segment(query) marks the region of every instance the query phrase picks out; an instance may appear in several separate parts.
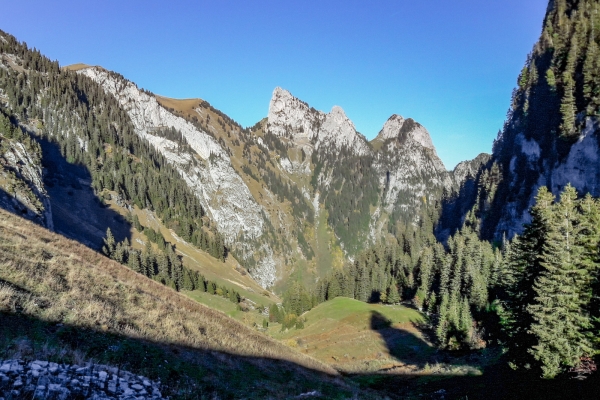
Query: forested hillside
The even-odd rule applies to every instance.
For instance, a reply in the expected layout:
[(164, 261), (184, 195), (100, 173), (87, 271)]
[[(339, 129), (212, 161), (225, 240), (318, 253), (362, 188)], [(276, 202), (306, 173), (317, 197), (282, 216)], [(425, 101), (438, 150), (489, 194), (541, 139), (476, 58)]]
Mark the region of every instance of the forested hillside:
[[(532, 372), (546, 378), (564, 377), (570, 374), (583, 376), (595, 372), (599, 344), (598, 309), (600, 259), (599, 208), (596, 180), (598, 176), (598, 131), (597, 127), (599, 86), (596, 78), (600, 73), (597, 53), (598, 29), (597, 3), (588, 1), (568, 2), (557, 1), (550, 4), (541, 37), (520, 76), (506, 124), (495, 145), (491, 159), (481, 157), (470, 166), (463, 163), (456, 170), (471, 175), (471, 179), (464, 179), (459, 194), (447, 196), (441, 206), (432, 205), (420, 220), (420, 224), (399, 225), (394, 237), (359, 254), (355, 260), (318, 283), (312, 305), (299, 289), (293, 310), (302, 312), (318, 303), (340, 296), (371, 302), (395, 303), (409, 301), (429, 315), (431, 332), (440, 347), (446, 349), (478, 349), (497, 343), (507, 350), (506, 361), (515, 369)], [(444, 241), (440, 244), (433, 235), (434, 230)]]
[[(152, 210), (181, 237), (208, 251), (217, 258), (223, 258), (226, 252), (222, 238), (205, 214), (204, 209), (177, 171), (144, 140), (135, 135), (130, 119), (113, 97), (88, 78), (60, 68), (56, 62), (52, 62), (35, 50), (31, 50), (3, 31), (0, 46), (3, 66), (0, 70), (0, 88), (5, 102), (2, 106), (5, 113), (14, 115), (14, 123), (19, 125), (27, 141), (37, 141), (57, 146), (67, 163), (85, 165), (91, 178), (89, 183), (98, 195), (105, 191), (113, 191), (130, 205)], [(164, 134), (178, 135), (170, 131)], [(100, 247), (101, 242), (97, 241), (96, 246)], [(182, 146), (187, 145), (179, 139)]]
[[(488, 166), (480, 174), (476, 193), (465, 193), (455, 204), (475, 204), (474, 210), (481, 223), (478, 228), (484, 238), (498, 240), (505, 234), (510, 238), (516, 233), (522, 232), (522, 225), (532, 220), (527, 209), (534, 203), (538, 187), (547, 186), (556, 197), (570, 183), (580, 192), (600, 196), (599, 131), (598, 120), (600, 109), (600, 59), (598, 51), (600, 40), (600, 6), (597, 1), (577, 1), (557, 0), (550, 3), (543, 25), (542, 32), (518, 78), (505, 124), (494, 144), (492, 158)], [(446, 228), (458, 229), (460, 223), (453, 215), (464, 215), (470, 208), (460, 210), (454, 207), (447, 210), (444, 221), (453, 220), (453, 224), (445, 224)]]

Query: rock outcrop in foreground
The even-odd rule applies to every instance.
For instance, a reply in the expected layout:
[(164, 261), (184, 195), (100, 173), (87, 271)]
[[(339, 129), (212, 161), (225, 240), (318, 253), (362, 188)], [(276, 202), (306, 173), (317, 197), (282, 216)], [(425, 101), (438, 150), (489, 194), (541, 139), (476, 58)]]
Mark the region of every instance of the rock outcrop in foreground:
[(160, 390), (160, 382), (154, 382), (142, 376), (138, 376), (126, 371), (104, 365), (93, 365), (85, 366), (62, 364), (38, 360), (30, 362), (14, 359), (3, 361), (0, 365), (0, 398), (8, 399), (15, 398), (42, 399), (58, 399), (62, 400), (75, 398), (104, 399), (150, 399), (154, 400), (163, 399)]

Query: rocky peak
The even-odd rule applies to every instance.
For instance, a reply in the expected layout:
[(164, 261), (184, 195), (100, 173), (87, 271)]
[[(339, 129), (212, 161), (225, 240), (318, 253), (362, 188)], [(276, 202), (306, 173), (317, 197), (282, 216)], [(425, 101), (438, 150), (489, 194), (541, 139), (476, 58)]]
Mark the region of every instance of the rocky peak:
[(295, 138), (303, 137), (310, 139), (314, 138), (318, 132), (312, 128), (316, 126), (315, 122), (324, 119), (324, 114), (310, 109), (306, 103), (296, 98), (287, 90), (277, 87), (273, 92), (269, 107), (268, 120), (270, 132), (278, 136), (291, 136)]
[(396, 138), (401, 129), (404, 124), (405, 120), (401, 115), (393, 114), (385, 123), (382, 129), (379, 133), (375, 139), (376, 140), (384, 141), (390, 139)]
[(387, 140), (396, 138), (403, 142), (410, 141), (415, 142), (422, 146), (435, 152), (435, 149), (428, 131), (421, 125), (412, 119), (411, 118), (405, 119), (401, 115), (393, 114), (386, 122), (384, 126), (375, 139), (382, 142)]
[(480, 169), (488, 163), (491, 158), (491, 155), (486, 153), (480, 153), (478, 156), (471, 160), (463, 161), (457, 164), (452, 173), (455, 183), (458, 188), (467, 180), (476, 178), (478, 173)]
[(296, 98), (287, 90), (277, 87), (273, 93), (269, 107), (268, 120), (270, 133), (280, 136), (286, 136), (300, 143), (305, 143), (306, 138), (317, 148), (324, 145), (340, 148), (344, 146), (349, 148), (358, 154), (365, 154), (370, 150), (365, 138), (357, 132), (353, 123), (346, 115), (342, 108), (334, 105), (330, 113), (326, 114), (311, 107), (306, 103)]
[(353, 123), (346, 115), (342, 108), (338, 106), (334, 106), (329, 114), (327, 114), (319, 132), (319, 143), (330, 143), (339, 147), (344, 146), (354, 149), (359, 154), (366, 154), (369, 150), (366, 140), (357, 132)]

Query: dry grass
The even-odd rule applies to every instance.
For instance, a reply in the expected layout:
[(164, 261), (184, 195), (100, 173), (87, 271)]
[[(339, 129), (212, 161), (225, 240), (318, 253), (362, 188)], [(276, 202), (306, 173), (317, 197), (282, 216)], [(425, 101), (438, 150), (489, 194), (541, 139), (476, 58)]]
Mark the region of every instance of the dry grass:
[(183, 117), (190, 118), (194, 116), (198, 117), (198, 113), (194, 110), (200, 106), (203, 100), (198, 98), (186, 99), (175, 99), (158, 95), (155, 96), (157, 100), (163, 107), (167, 108), (171, 108), (181, 113)]
[[(216, 311), (202, 305), (111, 260), (79, 244), (6, 212), (0, 209), (0, 280), (5, 282), (0, 286), (0, 315), (23, 315), (45, 323), (69, 325), (78, 329), (89, 330), (177, 348), (181, 358), (189, 359), (204, 368), (213, 368), (215, 357), (225, 360), (223, 365), (235, 367), (237, 359), (252, 364), (261, 376), (268, 376), (273, 372), (281, 373), (282, 361), (293, 376), (305, 376), (306, 381), (326, 381), (338, 386), (341, 381), (332, 367), (302, 354)], [(210, 354), (212, 358), (208, 366), (201, 361), (205, 354)]]
[[(61, 322), (89, 328), (101, 328), (112, 332), (163, 343), (168, 343), (204, 349), (224, 351), (238, 355), (264, 357), (288, 360), (307, 367), (331, 373), (336, 373), (330, 367), (290, 350), (277, 342), (209, 308), (194, 302), (184, 296), (129, 269), (79, 244), (0, 210), (0, 233), (2, 240), (0, 247), (0, 273), (2, 279), (29, 292), (23, 305), (24, 313), (37, 316), (43, 320)], [(15, 291), (5, 286), (0, 292), (0, 302), (5, 310), (14, 303)], [(36, 304), (38, 298), (50, 303), (49, 307), (40, 308)]]
[(63, 67), (64, 69), (72, 71), (77, 71), (88, 68), (92, 67), (92, 66), (87, 64), (81, 63), (77, 63), (75, 64), (74, 64)]

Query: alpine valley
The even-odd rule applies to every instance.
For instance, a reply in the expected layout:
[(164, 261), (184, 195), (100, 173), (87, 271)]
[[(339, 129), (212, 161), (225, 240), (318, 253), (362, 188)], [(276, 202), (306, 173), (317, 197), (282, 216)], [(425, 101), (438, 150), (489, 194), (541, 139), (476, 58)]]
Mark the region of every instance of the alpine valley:
[[(0, 236), (0, 360), (12, 360), (0, 366), (0, 399), (51, 398), (446, 398), (596, 398), (600, 381), (596, 369), (600, 347), (600, 87), (600, 17), (597, 0), (551, 0), (540, 37), (519, 76), (506, 121), (489, 154), (482, 154), (447, 171), (426, 128), (408, 116), (391, 115), (373, 140), (366, 139), (338, 105), (327, 112), (317, 110), (283, 88), (275, 87), (263, 119), (245, 128), (203, 99), (170, 99), (141, 88), (118, 73), (86, 64), (63, 66), (0, 30)], [(62, 365), (65, 373), (36, 373), (46, 361)], [(125, 383), (122, 373), (146, 384)]]

